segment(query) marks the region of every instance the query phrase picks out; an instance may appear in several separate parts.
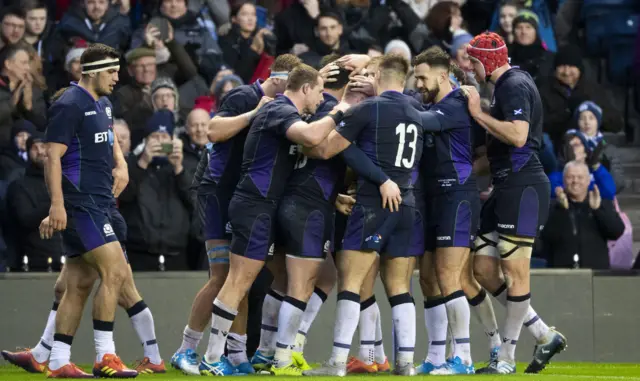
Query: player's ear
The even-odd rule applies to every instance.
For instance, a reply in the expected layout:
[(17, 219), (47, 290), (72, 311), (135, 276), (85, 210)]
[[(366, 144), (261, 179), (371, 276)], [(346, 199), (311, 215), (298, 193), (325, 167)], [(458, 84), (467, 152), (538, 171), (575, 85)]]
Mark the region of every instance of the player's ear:
[(310, 84), (303, 84), (301, 88), (303, 94), (306, 95), (309, 93), (310, 88)]

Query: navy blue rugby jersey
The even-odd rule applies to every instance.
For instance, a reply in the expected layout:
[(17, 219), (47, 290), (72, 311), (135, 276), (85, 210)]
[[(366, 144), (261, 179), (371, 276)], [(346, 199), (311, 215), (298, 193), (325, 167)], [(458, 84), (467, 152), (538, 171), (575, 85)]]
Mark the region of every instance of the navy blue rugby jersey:
[[(286, 194), (296, 195), (311, 200), (323, 200), (332, 203), (335, 199), (339, 190), (337, 185), (343, 182), (346, 167), (340, 155), (328, 160), (313, 159), (299, 153), (295, 167), (287, 185)], [(324, 100), (318, 107), (316, 113), (307, 121), (310, 123), (317, 121), (328, 115), (340, 101), (328, 93), (324, 93)]]
[(45, 133), (47, 142), (63, 144), (68, 147), (61, 159), (62, 175), (62, 189), (65, 200), (73, 199), (84, 196), (88, 196), (106, 201), (113, 199), (112, 189), (113, 183), (112, 171), (114, 167), (113, 150), (114, 138), (112, 113), (113, 107), (107, 97), (101, 97), (96, 101), (88, 91), (74, 83), (52, 104), (48, 111), (48, 122)]
[(236, 194), (252, 198), (279, 201), (283, 194), (288, 180), (294, 168), (298, 154), (298, 146), (287, 139), (286, 132), (289, 127), (298, 121), (302, 121), (300, 114), (290, 99), (283, 95), (279, 95), (272, 101), (261, 108), (256, 115), (251, 124), (246, 140), (241, 169), (241, 177), (236, 189)]
[(490, 164), (494, 185), (518, 186), (528, 184), (548, 182), (539, 159), (539, 151), (542, 145), (543, 131), (543, 108), (540, 96), (534, 81), (528, 73), (517, 68), (511, 68), (497, 80), (491, 105), (491, 116), (500, 121), (525, 121), (529, 123), (529, 130), (525, 145), (521, 149), (505, 143), (488, 133), (486, 138), (487, 154)]
[[(230, 139), (224, 142), (207, 144), (206, 154), (202, 157), (201, 161), (207, 160), (208, 165), (199, 167), (203, 174), (196, 173), (196, 178), (201, 177), (200, 185), (215, 185), (222, 189), (226, 189), (233, 192), (239, 180), (244, 147), (249, 128), (249, 126)], [(230, 90), (223, 99), (215, 116), (230, 117), (241, 115), (256, 108), (264, 94), (259, 82), (249, 85), (243, 85)]]
[[(398, 185), (402, 192), (403, 204), (411, 206), (415, 205), (412, 180), (412, 171), (421, 158), (423, 145), (423, 139), (422, 118), (414, 103), (404, 94), (393, 91), (386, 91), (378, 96), (365, 100), (349, 110), (337, 128), (337, 132), (346, 139), (357, 144), (360, 149), (393, 181)], [(357, 197), (380, 199), (379, 186), (359, 177), (357, 193)]]
[(425, 130), (425, 146), (421, 164), (424, 175), (424, 184), (426, 193), (431, 195), (444, 192), (477, 189), (475, 176), (472, 172), (475, 146), (474, 141), (474, 136), (477, 132), (477, 124), (468, 111), (466, 98), (460, 89), (455, 89), (438, 102), (428, 106), (428, 111), (421, 113)]

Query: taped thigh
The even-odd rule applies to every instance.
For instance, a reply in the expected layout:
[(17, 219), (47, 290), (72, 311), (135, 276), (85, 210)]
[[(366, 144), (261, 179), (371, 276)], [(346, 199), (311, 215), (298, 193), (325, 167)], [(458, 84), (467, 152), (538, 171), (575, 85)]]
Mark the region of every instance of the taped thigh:
[(505, 235), (500, 234), (498, 239), (497, 250), (502, 260), (526, 259), (530, 259), (532, 255), (532, 249), (534, 241), (534, 238)]
[(499, 237), (497, 231), (493, 231), (488, 233), (478, 235), (474, 243), (474, 249), (475, 255), (480, 255), (492, 257), (498, 259), (500, 258), (499, 251), (497, 247), (499, 243)]
[(227, 243), (222, 245), (218, 245), (210, 247), (207, 247), (207, 253), (208, 261), (210, 265), (215, 264), (229, 264), (229, 259), (230, 247)]

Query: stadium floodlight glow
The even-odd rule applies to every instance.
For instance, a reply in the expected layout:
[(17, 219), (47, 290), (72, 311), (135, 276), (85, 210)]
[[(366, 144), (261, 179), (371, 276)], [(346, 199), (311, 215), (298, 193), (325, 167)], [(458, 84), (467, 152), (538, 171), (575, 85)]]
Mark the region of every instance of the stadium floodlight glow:
[(24, 256), (23, 257), (23, 263), (24, 265), (28, 265), (29, 261), (28, 257), (26, 255)]
[(60, 262), (63, 266), (65, 264), (66, 260), (65, 256), (64, 255), (60, 257)]
[(52, 263), (52, 258), (50, 257), (48, 257), (47, 262), (48, 265), (51, 265)]
[(165, 259), (163, 255), (160, 255), (159, 258), (159, 262), (160, 264), (164, 264), (165, 263)]

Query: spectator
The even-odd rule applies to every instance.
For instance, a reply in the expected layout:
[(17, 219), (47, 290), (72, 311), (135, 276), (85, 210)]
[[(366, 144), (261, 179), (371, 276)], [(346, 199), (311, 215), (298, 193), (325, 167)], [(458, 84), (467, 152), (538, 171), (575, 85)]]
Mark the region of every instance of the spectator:
[(49, 35), (52, 29), (49, 24), (48, 19), (48, 13), (46, 5), (40, 0), (24, 0), (21, 7), (26, 11), (26, 28), (24, 36), (24, 41), (31, 45), (35, 50), (40, 58), (48, 61), (49, 55)]
[(124, 52), (128, 46), (131, 35), (130, 24), (128, 17), (124, 15), (115, 7), (110, 7), (110, 0), (84, 0), (83, 6), (74, 6), (65, 14), (57, 26), (54, 34), (55, 39), (51, 47), (54, 61), (60, 63), (55, 65), (61, 67), (68, 47), (73, 46), (80, 40), (90, 43), (102, 43)]
[(131, 146), (130, 131), (128, 126), (125, 120), (121, 119), (115, 119), (114, 121), (113, 128), (119, 145), (122, 152), (125, 157), (128, 157), (131, 150)]
[(7, 45), (12, 45), (18, 43), (23, 37), (25, 33), (25, 15), (23, 10), (18, 7), (8, 7), (2, 12), (0, 42), (0, 49)]
[[(431, 34), (433, 42), (447, 51), (452, 41), (454, 32), (463, 28), (462, 26), (464, 21), (462, 18), (459, 5), (453, 1), (440, 1), (431, 8), (425, 20), (427, 26)], [(427, 48), (428, 46), (423, 47)]]
[(209, 89), (209, 94), (197, 97), (194, 102), (195, 108), (199, 108), (211, 113), (215, 112), (217, 110), (217, 106), (224, 95), (231, 89), (244, 84), (241, 78), (234, 74), (232, 70), (226, 68), (219, 71)]
[(175, 125), (174, 117), (171, 111), (163, 109), (154, 113), (147, 125), (147, 135), (145, 139), (143, 152), (138, 155), (132, 155), (128, 158), (129, 184), (119, 198), (121, 212), (128, 225), (127, 252), (133, 271), (153, 271), (159, 269), (159, 256), (164, 256), (166, 270), (187, 270), (186, 250), (189, 238), (191, 213), (193, 209), (189, 193), (191, 179), (183, 164), (183, 145), (181, 139), (172, 139)]
[(188, 175), (191, 180), (195, 174), (196, 168), (201, 157), (204, 152), (205, 146), (209, 141), (207, 134), (208, 130), (208, 123), (210, 119), (209, 113), (202, 109), (195, 109), (190, 112), (186, 120), (186, 131), (181, 137), (183, 144), (183, 165)]
[(14, 45), (3, 48), (0, 53), (0, 148), (9, 144), (11, 128), (16, 120), (23, 119), (29, 120), (39, 129), (43, 128), (46, 123), (46, 107), (42, 92), (39, 88), (33, 85), (33, 77), (31, 73), (31, 65), (27, 48), (19, 45)]
[[(256, 7), (252, 2), (246, 1), (240, 3), (232, 9), (231, 17), (232, 25), (230, 32), (227, 35), (220, 38), (220, 45), (223, 52), (224, 63), (234, 68), (236, 74), (246, 83), (250, 81), (265, 49), (265, 35), (273, 36), (269, 30), (264, 28), (258, 30), (257, 26)], [(274, 54), (274, 51), (268, 52), (267, 48), (267, 54)]]
[(617, 240), (623, 233), (625, 228), (623, 222), (615, 209), (611, 200), (602, 199), (596, 186), (589, 192), (589, 170), (585, 164), (573, 161), (566, 164), (564, 171), (564, 178), (565, 188), (556, 187), (555, 193), (558, 201), (552, 209), (544, 229), (541, 234), (542, 248), (542, 254), (547, 260), (550, 267), (559, 268), (568, 268), (577, 267), (592, 269), (609, 269), (608, 240)]
[[(208, 27), (206, 22), (195, 12), (188, 10), (186, 0), (162, 0), (160, 4), (160, 15), (168, 20), (171, 25), (173, 32), (173, 38), (178, 44), (183, 46), (193, 62), (197, 64), (198, 71), (208, 83), (212, 80), (222, 64), (222, 52), (217, 42), (217, 38)], [(138, 29), (134, 34), (131, 46), (134, 48), (139, 47), (145, 43), (145, 32), (147, 31), (146, 26)]]
[(617, 132), (622, 129), (623, 121), (621, 116), (612, 105), (605, 92), (601, 91), (600, 87), (588, 80), (584, 74), (584, 70), (581, 52), (578, 47), (571, 45), (561, 48), (555, 57), (555, 75), (540, 82), (540, 93), (544, 108), (544, 131), (550, 135), (551, 139), (556, 147), (560, 147), (565, 132), (572, 127), (574, 111), (584, 101), (591, 100), (603, 108), (602, 131)]
[(51, 240), (44, 240), (40, 238), (39, 228), (40, 222), (49, 214), (50, 200), (44, 177), (44, 163), (47, 154), (43, 140), (38, 132), (26, 140), (26, 151), (28, 155), (28, 164), (24, 177), (12, 183), (9, 187), (7, 194), (8, 221), (12, 222), (8, 226), (15, 245), (15, 251), (17, 258), (28, 257), (31, 271), (46, 271), (48, 265), (47, 258), (53, 258), (57, 264), (59, 258), (63, 255), (61, 235), (56, 233)]
[(522, 10), (517, 15), (513, 21), (514, 43), (508, 47), (511, 60), (511, 64), (527, 71), (536, 81), (540, 75), (545, 77), (551, 72), (552, 58), (553, 54), (546, 50), (538, 33), (538, 28), (539, 20), (536, 14), (527, 10)]
[(86, 49), (85, 47), (75, 47), (70, 49), (66, 55), (64, 65), (64, 73), (57, 75), (53, 75), (48, 78), (49, 93), (53, 94), (60, 89), (69, 86), (70, 82), (80, 82), (82, 70), (80, 62), (80, 58)]
[(314, 28), (317, 19), (320, 13), (320, 5), (319, 0), (294, 0), (292, 4), (275, 16), (274, 25), (274, 32), (277, 37), (277, 46), (276, 51), (277, 55), (288, 53), (299, 55), (314, 49), (317, 40)]
[(513, 22), (521, 8), (521, 1), (517, 0), (505, 0), (500, 4), (499, 15), (499, 27), (497, 32), (505, 41), (508, 45), (514, 43), (514, 27)]
[(344, 23), (341, 17), (338, 13), (330, 11), (324, 11), (318, 16), (317, 21), (316, 32), (318, 39), (314, 49), (300, 55), (300, 58), (308, 65), (319, 68), (320, 62), (324, 56), (334, 53), (341, 55), (349, 54), (351, 51), (348, 40), (344, 34)]
[[(577, 132), (572, 133), (568, 132), (565, 136), (565, 142), (563, 152), (563, 163), (574, 161), (585, 164), (591, 172), (591, 177), (590, 190), (595, 186), (599, 188), (602, 198), (609, 200), (613, 200), (616, 193), (616, 185), (614, 179), (606, 168), (600, 163), (603, 146), (596, 150), (589, 151), (587, 147), (587, 141), (581, 133)], [(549, 174), (549, 178), (552, 191), (558, 187), (563, 187), (563, 173), (560, 171), (556, 171)], [(550, 197), (554, 198), (555, 194), (552, 192)]]
[[(580, 134), (584, 140), (588, 152), (592, 153), (597, 150), (602, 152), (601, 163), (609, 171), (615, 182), (617, 191), (616, 193), (620, 193), (625, 187), (625, 181), (624, 170), (620, 161), (617, 149), (614, 145), (606, 143), (603, 135), (599, 130), (602, 119), (602, 109), (597, 105), (590, 101), (582, 103), (576, 110), (575, 115), (576, 125), (579, 130), (570, 130), (566, 133)], [(599, 147), (601, 145), (605, 146), (603, 148)]]
[(411, 62), (412, 55), (411, 54), (411, 50), (407, 44), (404, 41), (396, 39), (397, 40), (392, 40), (386, 45), (384, 50), (384, 54), (397, 54), (402, 56), (406, 58), (408, 62)]
[(180, 120), (178, 112), (179, 112), (179, 94), (176, 86), (170, 78), (164, 77), (160, 77), (153, 81), (151, 85), (151, 98), (154, 111), (165, 109), (172, 111), (176, 122)]
[(10, 181), (15, 179), (21, 177), (27, 164), (29, 158), (27, 146), (27, 140), (36, 132), (36, 128), (31, 122), (23, 120), (17, 120), (14, 124), (11, 130), (11, 143), (0, 152), (0, 180), (5, 180)]
[(134, 147), (138, 145), (142, 140), (144, 136), (145, 123), (151, 116), (154, 110), (151, 98), (151, 85), (156, 78), (157, 72), (155, 50), (141, 47), (131, 50), (126, 54), (127, 68), (129, 74), (132, 79), (131, 83), (121, 86), (114, 94), (114, 106), (116, 118), (124, 119), (128, 125), (132, 127), (131, 135), (131, 140)]

